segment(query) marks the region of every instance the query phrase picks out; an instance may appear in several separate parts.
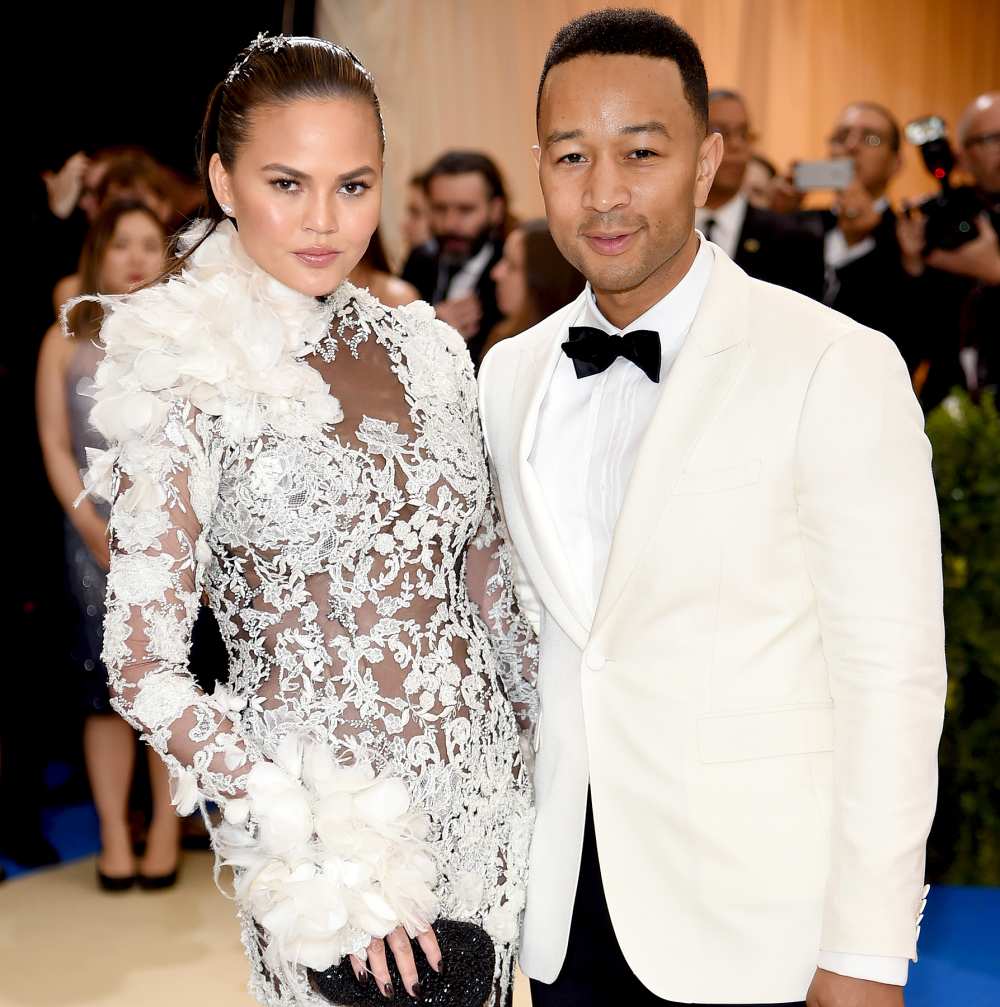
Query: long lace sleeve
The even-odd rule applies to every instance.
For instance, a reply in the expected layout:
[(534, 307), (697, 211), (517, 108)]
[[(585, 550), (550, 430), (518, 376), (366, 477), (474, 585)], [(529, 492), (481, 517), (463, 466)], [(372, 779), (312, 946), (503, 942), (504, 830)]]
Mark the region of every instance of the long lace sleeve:
[(530, 749), (538, 714), (538, 698), (536, 684), (538, 665), (538, 644), (535, 632), (519, 606), (514, 586), (514, 556), (508, 533), (492, 490), (480, 527), (468, 550), (466, 569), (468, 590), (490, 632), (499, 664), (503, 685), (514, 708), (522, 734)]
[(218, 802), (242, 795), (249, 765), (257, 758), (240, 732), (238, 705), (221, 686), (211, 697), (198, 687), (188, 667), (191, 633), (200, 603), (205, 565), (210, 556), (205, 540), (218, 490), (219, 466), (197, 429), (200, 414), (190, 403), (179, 401), (170, 406), (162, 430), (119, 446), (112, 475), (111, 550), (104, 646), (114, 707), (168, 763), (175, 781), (175, 802), (180, 813), (188, 813), (200, 797)]

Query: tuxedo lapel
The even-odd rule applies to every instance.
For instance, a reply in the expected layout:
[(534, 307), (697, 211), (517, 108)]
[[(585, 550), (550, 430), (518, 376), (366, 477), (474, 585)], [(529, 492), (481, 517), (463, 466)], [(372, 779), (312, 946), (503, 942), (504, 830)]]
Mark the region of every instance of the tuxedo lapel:
[(748, 277), (715, 245), (715, 262), (710, 280), (687, 340), (665, 381), (662, 394), (642, 442), (615, 531), (608, 567), (594, 623), (595, 632), (616, 604), (631, 573), (648, 548), (648, 542), (669, 499), (672, 488), (705, 429), (743, 372), (750, 350), (745, 338)]
[[(541, 571), (529, 570), (541, 600), (571, 638), (583, 647), (589, 635), (590, 618), (563, 551), (556, 524), (556, 517), (547, 501), (540, 482), (529, 460), (536, 437), (540, 409), (559, 358), (567, 327), (578, 313), (584, 294), (552, 319), (552, 327), (521, 354), (514, 382), (514, 396), (512, 402), (513, 426), (518, 435), (511, 439), (513, 456), (509, 460), (510, 470), (514, 475), (525, 515), (525, 530), (530, 537)], [(523, 550), (518, 549), (527, 568), (531, 565)]]

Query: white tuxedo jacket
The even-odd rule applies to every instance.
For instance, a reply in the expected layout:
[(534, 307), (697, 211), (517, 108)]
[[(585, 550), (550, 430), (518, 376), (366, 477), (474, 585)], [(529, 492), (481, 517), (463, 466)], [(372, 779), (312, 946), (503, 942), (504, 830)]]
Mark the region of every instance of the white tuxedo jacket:
[(541, 626), (540, 715), (535, 772), (537, 809), (521, 955), (522, 970), (540, 981), (554, 982), (565, 957), (579, 866), (589, 781), (607, 902), (624, 955), (638, 978), (660, 998), (698, 1002), (781, 1002), (803, 1000), (821, 951), (914, 958), (922, 902), (925, 845), (933, 814), (945, 688), (940, 538), (929, 446), (904, 364), (890, 340), (804, 297), (750, 278), (716, 247), (713, 274), (686, 342), (667, 378), (629, 483), (595, 617), (588, 619), (529, 458), (543, 398), (579, 301), (490, 351), (480, 373), (480, 410), (505, 516), (519, 560), (521, 603)]

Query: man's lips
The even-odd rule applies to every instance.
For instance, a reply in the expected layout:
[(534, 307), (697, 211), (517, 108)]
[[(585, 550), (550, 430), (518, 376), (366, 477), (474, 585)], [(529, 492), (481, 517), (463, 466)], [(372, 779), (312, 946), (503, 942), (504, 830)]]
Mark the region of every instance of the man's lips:
[(339, 251), (327, 248), (317, 247), (312, 248), (297, 250), (293, 253), (298, 259), (306, 265), (315, 268), (322, 268), (330, 264), (341, 254)]
[(612, 232), (608, 233), (596, 232), (584, 233), (583, 237), (590, 247), (599, 254), (611, 256), (621, 254), (629, 247), (638, 231), (630, 232)]

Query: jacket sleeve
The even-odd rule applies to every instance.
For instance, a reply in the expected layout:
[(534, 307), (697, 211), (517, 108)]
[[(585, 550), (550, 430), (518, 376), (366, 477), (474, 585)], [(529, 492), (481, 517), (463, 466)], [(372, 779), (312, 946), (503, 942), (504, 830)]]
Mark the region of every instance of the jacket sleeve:
[(946, 688), (940, 532), (929, 445), (905, 365), (891, 341), (873, 331), (853, 327), (827, 348), (812, 376), (803, 407), (796, 447), (796, 488), (802, 545), (815, 596), (834, 707), (834, 807), (830, 870), (821, 943), (825, 951), (914, 958), (922, 904), (925, 848), (936, 801), (937, 757)]

